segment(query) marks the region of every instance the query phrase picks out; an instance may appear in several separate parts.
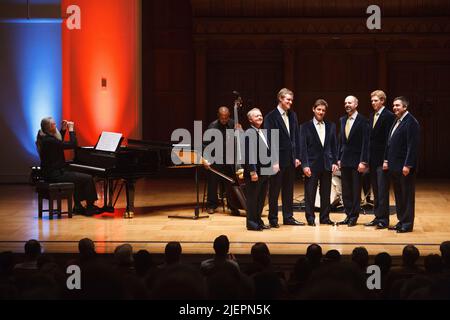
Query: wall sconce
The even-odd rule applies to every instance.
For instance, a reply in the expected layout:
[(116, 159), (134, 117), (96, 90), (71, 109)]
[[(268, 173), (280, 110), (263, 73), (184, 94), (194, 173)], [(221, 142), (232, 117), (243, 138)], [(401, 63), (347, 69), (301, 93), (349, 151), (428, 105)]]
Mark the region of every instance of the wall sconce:
[(106, 90), (107, 88), (107, 80), (106, 78), (102, 78), (101, 80), (101, 84), (102, 90)]

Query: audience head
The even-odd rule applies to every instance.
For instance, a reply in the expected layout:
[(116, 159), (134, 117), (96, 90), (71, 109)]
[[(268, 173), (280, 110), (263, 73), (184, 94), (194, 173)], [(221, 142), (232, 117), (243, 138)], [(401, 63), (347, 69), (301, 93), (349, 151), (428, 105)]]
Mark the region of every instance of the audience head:
[(440, 246), (440, 250), (442, 258), (442, 261), (445, 267), (450, 268), (450, 241), (443, 241)]
[(420, 256), (419, 250), (413, 245), (408, 245), (404, 247), (402, 255), (403, 265), (407, 267), (413, 267), (419, 258)]
[(307, 258), (313, 266), (316, 266), (320, 264), (322, 257), (322, 249), (320, 245), (316, 244), (313, 244), (309, 245), (306, 252), (306, 256)]
[(388, 273), (391, 267), (392, 263), (392, 259), (390, 255), (386, 252), (382, 252), (382, 253), (377, 254), (374, 261), (375, 265), (379, 266), (382, 273), (384, 274)]
[(93, 241), (91, 239), (87, 238), (84, 238), (80, 240), (78, 244), (79, 253), (82, 260), (91, 258), (95, 256), (96, 254), (95, 245)]
[(226, 235), (222, 235), (218, 237), (214, 240), (213, 248), (217, 256), (225, 257), (228, 254), (230, 245), (228, 237)]
[(40, 243), (36, 240), (33, 239), (26, 242), (24, 248), (26, 258), (33, 260), (36, 260), (41, 253), (41, 247)]
[(341, 258), (341, 255), (339, 251), (335, 249), (332, 249), (327, 252), (324, 257), (324, 262), (330, 263), (331, 262), (340, 262)]
[(133, 250), (131, 245), (129, 244), (123, 244), (115, 248), (114, 255), (114, 257), (117, 264), (117, 265), (122, 266), (131, 266), (133, 263)]
[(270, 253), (269, 249), (265, 243), (259, 242), (253, 245), (251, 249), (251, 255), (253, 259), (253, 261), (260, 264), (265, 267), (270, 265), (271, 261), (270, 257)]
[(182, 248), (180, 243), (176, 241), (175, 241), (167, 243), (165, 249), (165, 258), (166, 264), (174, 264), (179, 262), (182, 252)]
[(146, 250), (139, 250), (134, 256), (134, 261), (136, 273), (141, 276), (144, 276), (153, 266), (153, 260), (151, 254)]
[(352, 254), (352, 261), (358, 265), (361, 270), (365, 271), (368, 265), (369, 259), (369, 255), (367, 249), (363, 247), (357, 247), (353, 249)]

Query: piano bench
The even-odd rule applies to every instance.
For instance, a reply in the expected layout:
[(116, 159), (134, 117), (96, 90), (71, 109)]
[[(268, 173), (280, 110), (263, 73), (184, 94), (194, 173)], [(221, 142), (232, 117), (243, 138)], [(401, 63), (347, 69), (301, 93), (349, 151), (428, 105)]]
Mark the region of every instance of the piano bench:
[[(50, 183), (43, 181), (38, 181), (36, 184), (36, 191), (38, 195), (38, 213), (39, 219), (42, 219), (42, 213), (45, 211), (49, 212), (49, 218), (53, 220), (53, 214), (57, 213), (59, 219), (63, 213), (67, 213), (69, 218), (72, 218), (72, 212), (73, 207), (72, 202), (74, 191), (74, 183)], [(68, 212), (62, 212), (62, 200), (67, 199)], [(44, 198), (48, 200), (48, 210), (43, 210), (43, 202)], [(56, 211), (53, 205), (55, 200), (57, 201), (57, 206)]]

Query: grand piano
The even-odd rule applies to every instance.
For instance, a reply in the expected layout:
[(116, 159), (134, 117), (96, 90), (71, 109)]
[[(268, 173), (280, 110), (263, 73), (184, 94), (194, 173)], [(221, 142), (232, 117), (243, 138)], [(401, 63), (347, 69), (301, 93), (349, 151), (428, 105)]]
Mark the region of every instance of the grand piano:
[(124, 214), (124, 218), (133, 218), (134, 214), (135, 184), (137, 180), (141, 178), (154, 176), (164, 168), (180, 167), (172, 162), (173, 144), (163, 142), (147, 141), (128, 139), (128, 144), (124, 147), (120, 147), (116, 152), (109, 152), (97, 150), (91, 147), (78, 147), (75, 151), (75, 157), (73, 162), (69, 164), (69, 168), (74, 171), (87, 173), (103, 180), (104, 184), (104, 206), (102, 210), (108, 212), (113, 212), (115, 204), (117, 200), (113, 202), (114, 194), (119, 182), (125, 182), (120, 186), (119, 194), (125, 184), (127, 206)]

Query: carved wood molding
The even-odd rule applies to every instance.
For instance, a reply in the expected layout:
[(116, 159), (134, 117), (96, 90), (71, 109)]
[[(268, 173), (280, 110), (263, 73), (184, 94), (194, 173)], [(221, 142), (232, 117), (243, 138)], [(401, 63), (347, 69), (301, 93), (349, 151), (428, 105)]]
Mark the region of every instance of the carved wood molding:
[(344, 0), (328, 1), (306, 0), (246, 0), (242, 1), (236, 0), (191, 0), (191, 5), (194, 17), (305, 17), (334, 17), (338, 16), (345, 17), (361, 17), (365, 15), (367, 7), (372, 4), (377, 4), (381, 9), (383, 17), (414, 17), (435, 16), (440, 14), (444, 16), (450, 14), (450, 4), (447, 0), (419, 1), (387, 0), (377, 0), (376, 2), (368, 0)]
[(424, 49), (439, 48), (450, 48), (450, 20), (446, 18), (422, 18), (413, 19), (409, 18), (399, 19), (383, 18), (382, 23), (382, 29), (373, 31), (366, 29), (365, 19), (339, 19), (335, 18), (325, 19), (244, 19), (203, 18), (194, 20), (194, 39), (208, 42), (208, 48), (214, 43), (212, 47), (235, 48), (237, 43), (250, 48), (274, 48), (281, 45), (286, 48), (302, 47), (313, 48), (381, 48), (420, 48)]
[(355, 34), (372, 35), (423, 34), (448, 37), (450, 34), (450, 20), (446, 17), (436, 17), (432, 18), (382, 18), (382, 23), (381, 30), (368, 30), (366, 26), (366, 19), (362, 18), (357, 18), (345, 19), (341, 18), (309, 19), (299, 18), (275, 19), (233, 18), (229, 19), (217, 18), (194, 18), (194, 34), (199, 35), (246, 35), (320, 35), (351, 35)]

